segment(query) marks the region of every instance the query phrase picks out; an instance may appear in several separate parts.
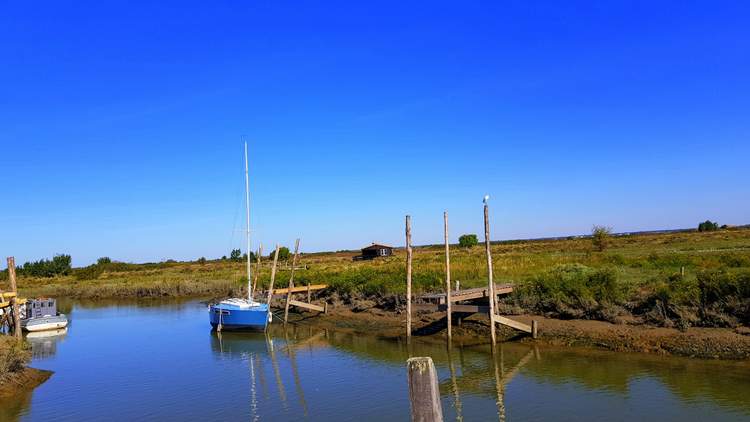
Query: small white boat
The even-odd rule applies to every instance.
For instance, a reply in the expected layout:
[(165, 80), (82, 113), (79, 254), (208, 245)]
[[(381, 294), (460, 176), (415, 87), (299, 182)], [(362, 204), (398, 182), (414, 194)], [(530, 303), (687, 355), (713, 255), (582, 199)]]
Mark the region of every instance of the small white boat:
[(27, 302), (25, 311), (25, 318), (21, 320), (21, 326), (23, 330), (30, 332), (35, 332), (61, 329), (67, 327), (68, 321), (65, 315), (57, 313), (56, 302), (54, 299), (34, 299)]

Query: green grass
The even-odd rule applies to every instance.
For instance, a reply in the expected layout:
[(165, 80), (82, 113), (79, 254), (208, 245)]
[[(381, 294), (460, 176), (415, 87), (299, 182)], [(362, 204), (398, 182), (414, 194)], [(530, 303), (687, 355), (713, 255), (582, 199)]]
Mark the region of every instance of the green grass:
[[(725, 324), (745, 321), (744, 292), (740, 287), (719, 288), (721, 306), (701, 302), (700, 274), (728, 274), (731, 279), (743, 280), (750, 271), (750, 228), (708, 232), (685, 232), (662, 234), (647, 234), (612, 237), (605, 252), (596, 252), (589, 238), (551, 240), (498, 242), (491, 245), (496, 282), (512, 282), (518, 284), (517, 293), (505, 303), (520, 310), (547, 313), (553, 316), (612, 319), (622, 312), (642, 315), (649, 321), (677, 320), (681, 323), (698, 324), (710, 314), (731, 312)], [(76, 269), (73, 275), (48, 278), (20, 277), (19, 286), (26, 296), (42, 295), (77, 297), (99, 297), (225, 296), (239, 293), (245, 284), (243, 262), (208, 261), (204, 262), (140, 264), (110, 263), (99, 269)], [(309, 268), (295, 273), (296, 284), (329, 284), (332, 292), (344, 299), (363, 296), (403, 295), (405, 291), (405, 252), (397, 249), (392, 257), (370, 261), (351, 261), (356, 252), (303, 254), (299, 262)], [(442, 245), (414, 248), (413, 287), (415, 293), (440, 290), (444, 287), (444, 251)], [(486, 285), (487, 269), (484, 247), (480, 245), (470, 249), (451, 247), (451, 274), (465, 288)], [(264, 261), (260, 275), (260, 287), (267, 287), (270, 276), (270, 262)], [(287, 286), (289, 270), (280, 270), (277, 275), (276, 286)], [(685, 276), (676, 281), (681, 267), (685, 268)], [(726, 280), (720, 283), (732, 285), (744, 283)], [(712, 290), (704, 283), (705, 292)]]

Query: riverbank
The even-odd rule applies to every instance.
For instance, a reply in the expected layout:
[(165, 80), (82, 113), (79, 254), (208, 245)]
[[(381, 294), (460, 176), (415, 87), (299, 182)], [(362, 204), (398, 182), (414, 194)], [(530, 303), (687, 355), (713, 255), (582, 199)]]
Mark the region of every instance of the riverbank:
[[(515, 315), (513, 319), (529, 324), (533, 318), (539, 322), (539, 338), (534, 340), (524, 334), (506, 327), (500, 328), (498, 332), (499, 341), (516, 341), (561, 346), (590, 347), (620, 352), (636, 352), (690, 357), (694, 358), (739, 360), (750, 359), (750, 330), (722, 328), (689, 328), (685, 330), (641, 325), (617, 324), (602, 321), (580, 320), (563, 320), (534, 315)], [(310, 313), (292, 314), (291, 321), (297, 324), (310, 324), (320, 328), (343, 329), (362, 334), (375, 335), (385, 338), (398, 338), (404, 336), (405, 324), (403, 315), (372, 308), (356, 312), (345, 306), (329, 307), (328, 315), (317, 315)], [(488, 344), (490, 336), (488, 320), (485, 315), (476, 314), (462, 320), (459, 326), (454, 316), (453, 337), (455, 343), (465, 346)], [(419, 313), (413, 321), (413, 336), (422, 340), (445, 342), (445, 313)]]
[(17, 395), (20, 391), (32, 390), (43, 383), (51, 376), (52, 372), (35, 369), (26, 366), (30, 359), (30, 355), (23, 342), (20, 342), (14, 337), (0, 335), (0, 398)]

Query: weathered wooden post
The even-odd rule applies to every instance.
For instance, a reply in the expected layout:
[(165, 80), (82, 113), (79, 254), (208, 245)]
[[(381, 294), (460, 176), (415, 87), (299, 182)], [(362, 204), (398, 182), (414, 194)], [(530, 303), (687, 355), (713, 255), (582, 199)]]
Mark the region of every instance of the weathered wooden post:
[(311, 303), (311, 291), (309, 282), (308, 281), (307, 288), (307, 303)]
[(10, 299), (12, 311), (13, 323), (13, 331), (15, 336), (20, 339), (22, 335), (20, 317), (20, 310), (18, 302), (18, 292), (17, 287), (15, 266), (14, 257), (7, 257), (7, 264), (11, 290), (16, 293), (15, 296)]
[(257, 254), (256, 266), (256, 270), (254, 274), (253, 287), (251, 291), (256, 292), (257, 285), (259, 277), (261, 264), (261, 260), (263, 248), (261, 243), (259, 246)]
[(271, 271), (270, 285), (269, 286), (267, 303), (268, 313), (269, 322), (271, 322), (271, 316), (272, 314), (271, 305), (273, 297), (274, 285), (275, 278), (277, 266), (279, 249), (279, 245), (277, 243), (275, 250), (272, 268)]
[(411, 341), (411, 260), (412, 256), (411, 247), (411, 216), (407, 214), (406, 219), (406, 339)]
[(492, 261), (490, 247), (490, 239), (489, 216), (488, 205), (489, 195), (484, 196), (484, 218), (485, 240), (486, 255), (488, 270), (488, 289), (489, 299), (490, 317), (491, 339), (493, 347), (496, 343), (495, 322), (495, 298)]
[(532, 320), (531, 324), (532, 332), (532, 337), (533, 339), (537, 339), (538, 335), (538, 324), (537, 320)]
[(412, 330), (411, 329), (411, 319), (412, 315), (411, 308), (412, 261), (411, 234), (411, 218), (407, 214), (405, 222), (406, 250), (406, 285), (407, 283), (406, 292), (406, 304), (407, 312), (406, 321), (407, 341), (410, 340)]
[(442, 422), (443, 418), (437, 376), (434, 364), (430, 357), (414, 357), (407, 360), (409, 395), (411, 407), (411, 420), (414, 422)]
[(450, 263), (449, 231), (448, 228), (448, 214), (446, 210), (444, 213), (444, 228), (445, 250), (445, 261), (446, 283), (446, 301), (447, 311), (446, 315), (447, 319), (447, 335), (449, 342), (452, 338), (452, 323), (451, 286)]
[(300, 239), (298, 238), (295, 242), (295, 250), (293, 258), (292, 265), (286, 300), (285, 307), (284, 323), (286, 324), (288, 321), (288, 316), (290, 303), (292, 292), (294, 285), (294, 281), (293, 283), (295, 269), (298, 255)]
[(685, 276), (685, 267), (683, 266), (681, 266), (680, 273), (682, 278), (686, 277)]

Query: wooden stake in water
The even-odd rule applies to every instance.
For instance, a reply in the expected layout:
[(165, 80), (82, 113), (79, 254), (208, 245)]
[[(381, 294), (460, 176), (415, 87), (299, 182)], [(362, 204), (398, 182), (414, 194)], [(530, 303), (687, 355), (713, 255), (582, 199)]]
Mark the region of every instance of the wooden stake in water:
[(446, 297), (447, 315), (446, 313), (447, 321), (447, 335), (449, 342), (452, 338), (452, 323), (451, 286), (450, 259), (449, 234), (448, 225), (448, 214), (446, 210), (444, 213), (444, 228), (445, 250), (445, 261), (446, 283)]
[(279, 245), (277, 244), (275, 249), (273, 262), (271, 272), (270, 284), (269, 286), (267, 303), (268, 313), (268, 317), (270, 323), (272, 319), (272, 315), (271, 304), (273, 298), (274, 284), (276, 273), (278, 258), (279, 249)]
[(292, 291), (293, 286), (294, 288), (294, 274), (298, 255), (300, 239), (298, 238), (295, 242), (295, 250), (292, 265), (286, 300), (285, 307), (284, 323), (286, 324), (288, 321), (288, 316), (291, 297)]
[(484, 199), (484, 220), (485, 240), (485, 244), (488, 272), (488, 288), (489, 298), (490, 316), (491, 338), (493, 347), (496, 343), (495, 322), (495, 298), (493, 274), (492, 260), (490, 246), (490, 237), (489, 216), (488, 205), (489, 195), (486, 195)]
[(411, 407), (411, 420), (414, 422), (442, 422), (443, 418), (437, 376), (434, 364), (430, 357), (414, 357), (407, 360), (409, 395)]
[(15, 336), (20, 339), (22, 335), (20, 317), (20, 309), (18, 303), (18, 293), (17, 289), (15, 265), (14, 257), (7, 257), (7, 263), (10, 285), (12, 291), (16, 293), (16, 295), (10, 299), (11, 303), (13, 322), (13, 332)]
[(411, 218), (407, 214), (405, 224), (406, 248), (406, 285), (407, 283), (406, 292), (406, 305), (407, 309), (406, 322), (407, 340), (410, 340), (412, 330), (411, 329), (411, 319), (412, 315), (411, 308), (412, 261), (411, 234)]

